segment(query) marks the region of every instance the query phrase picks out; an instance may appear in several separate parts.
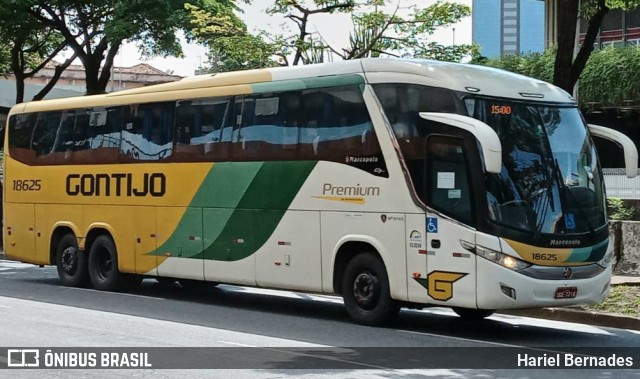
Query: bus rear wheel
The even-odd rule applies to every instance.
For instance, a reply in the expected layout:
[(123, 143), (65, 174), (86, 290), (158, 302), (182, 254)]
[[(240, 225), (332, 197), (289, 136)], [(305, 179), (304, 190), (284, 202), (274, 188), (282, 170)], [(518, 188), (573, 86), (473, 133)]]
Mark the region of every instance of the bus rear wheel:
[(89, 279), (87, 257), (85, 253), (79, 250), (76, 238), (73, 234), (69, 233), (61, 238), (56, 248), (56, 264), (58, 275), (62, 284), (71, 287), (81, 287), (85, 286), (89, 283)]
[(400, 308), (398, 303), (391, 298), (388, 277), (384, 264), (378, 256), (370, 253), (360, 253), (350, 260), (346, 266), (342, 284), (342, 293), (346, 309), (350, 317), (356, 322), (363, 325), (378, 326), (388, 323), (396, 316)]
[(91, 245), (89, 255), (89, 275), (94, 288), (105, 291), (113, 291), (122, 288), (125, 278), (123, 274), (118, 271), (118, 260), (116, 247), (112, 239), (108, 236), (103, 234), (97, 237)]
[(476, 309), (455, 307), (452, 308), (455, 313), (463, 319), (469, 321), (478, 321), (490, 316), (495, 312), (494, 310)]

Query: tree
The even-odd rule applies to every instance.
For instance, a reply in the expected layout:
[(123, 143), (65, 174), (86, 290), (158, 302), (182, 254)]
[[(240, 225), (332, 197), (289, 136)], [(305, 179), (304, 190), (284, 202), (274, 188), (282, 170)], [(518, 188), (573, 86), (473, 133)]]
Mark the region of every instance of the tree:
[(241, 70), (252, 68), (262, 68), (279, 66), (279, 62), (273, 58), (279, 53), (279, 51), (276, 44), (266, 42), (261, 35), (253, 35), (246, 33), (240, 35), (217, 38), (213, 40), (209, 43), (209, 51), (208, 56), (210, 67), (201, 72), (225, 72)]
[[(74, 0), (31, 0), (32, 4), (28, 13), (43, 25), (59, 32), (69, 47), (81, 61), (85, 69), (87, 94), (105, 93), (114, 59), (124, 40), (136, 42), (143, 55), (171, 55), (180, 56), (182, 52), (177, 36), (178, 29), (190, 28), (189, 19), (190, 14), (185, 8), (185, 0), (88, 0), (81, 2)], [(193, 3), (215, 16), (222, 14), (225, 19), (233, 15), (232, 10), (236, 8), (235, 0), (194, 0)], [(227, 30), (219, 30), (223, 35)]]
[(5, 77), (9, 74), (10, 74), (10, 54), (9, 49), (5, 46), (0, 46), (0, 76)]
[[(474, 49), (470, 45), (445, 46), (429, 41), (428, 37), (439, 28), (447, 27), (470, 15), (470, 8), (464, 5), (439, 1), (425, 8), (409, 7), (402, 8), (399, 0), (374, 0), (363, 3), (347, 0), (328, 1), (324, 0), (314, 0), (312, 6), (304, 6), (300, 0), (277, 0), (269, 12), (273, 14), (280, 13), (297, 24), (298, 33), (288, 38), (290, 49), (295, 52), (292, 64), (298, 64), (301, 59), (305, 63), (311, 63), (331, 54), (345, 60), (368, 57), (391, 56), (395, 57), (408, 56), (446, 60), (458, 61), (464, 56), (473, 53)], [(349, 46), (344, 48), (331, 47), (319, 34), (315, 39), (308, 29), (308, 18), (316, 13), (352, 12), (352, 20), (353, 28), (349, 36)]]
[[(13, 74), (16, 82), (16, 104), (24, 101), (24, 95), (25, 81), (42, 69), (61, 51), (67, 46), (64, 40), (54, 31), (39, 24), (36, 20), (29, 18), (28, 13), (29, 1), (19, 0), (9, 0), (0, 4), (0, 14), (4, 15), (0, 21), (0, 37), (7, 45), (0, 50), (0, 74), (6, 75)], [(63, 63), (56, 66), (53, 76), (44, 88), (37, 93), (33, 99), (38, 100), (42, 99), (56, 83), (64, 69), (70, 64), (74, 57), (72, 57)]]
[[(352, 59), (383, 56), (427, 58), (458, 61), (465, 56), (474, 54), (478, 50), (471, 45), (443, 46), (429, 40), (429, 36), (437, 29), (449, 26), (470, 15), (470, 8), (461, 4), (438, 1), (433, 5), (419, 9), (415, 7), (400, 7), (400, 0), (369, 0), (363, 3), (350, 0), (275, 0), (268, 13), (281, 16), (291, 24), (293, 30), (288, 33), (277, 34), (264, 30), (254, 35), (247, 33), (235, 43), (221, 39), (209, 42), (204, 38), (200, 39), (210, 47), (209, 59), (215, 65), (210, 70), (226, 69), (232, 67), (241, 69), (267, 67), (278, 64), (283, 66), (314, 63), (336, 59)], [(330, 46), (322, 35), (309, 29), (312, 18), (318, 15), (344, 14), (351, 13), (352, 30), (349, 35), (348, 47)], [(228, 59), (231, 63), (225, 64)]]
[(350, 36), (350, 47), (339, 52), (331, 49), (343, 59), (349, 59), (366, 57), (391, 56), (411, 56), (417, 58), (425, 58), (452, 61), (459, 61), (466, 55), (472, 55), (476, 50), (469, 45), (444, 46), (433, 41), (429, 41), (428, 37), (441, 27), (447, 27), (472, 14), (469, 7), (456, 3), (451, 3), (439, 1), (423, 9), (416, 9), (412, 7), (404, 10), (410, 12), (406, 15), (401, 15), (403, 10), (398, 1), (393, 12), (385, 12), (383, 7), (392, 5), (392, 1), (377, 1), (362, 13), (358, 13), (353, 16), (354, 29)]
[(279, 64), (272, 58), (276, 51), (274, 45), (267, 42), (259, 35), (254, 35), (247, 33), (245, 25), (239, 22), (237, 18), (231, 13), (224, 15), (221, 11), (216, 15), (207, 10), (192, 4), (185, 4), (185, 8), (189, 13), (189, 21), (188, 38), (209, 47), (208, 59), (211, 67), (207, 68), (199, 67), (200, 73), (226, 72), (251, 68), (258, 68), (276, 66)]
[[(640, 0), (563, 0), (557, 2), (557, 31), (558, 35), (557, 48), (557, 54), (554, 69), (554, 84), (571, 93), (594, 49), (594, 45), (603, 19), (610, 9), (633, 10), (640, 4)], [(577, 22), (579, 14), (588, 24), (583, 42), (574, 59), (574, 48)]]

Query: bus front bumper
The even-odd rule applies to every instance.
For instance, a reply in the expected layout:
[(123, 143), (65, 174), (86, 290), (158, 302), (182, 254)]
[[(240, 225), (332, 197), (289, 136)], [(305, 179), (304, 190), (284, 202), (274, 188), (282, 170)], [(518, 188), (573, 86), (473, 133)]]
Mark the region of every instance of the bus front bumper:
[(559, 307), (600, 303), (608, 296), (611, 277), (611, 265), (595, 276), (583, 279), (569, 279), (555, 280), (534, 278), (511, 270), (484, 259), (477, 258), (477, 305), (479, 309), (519, 309), (526, 308)]

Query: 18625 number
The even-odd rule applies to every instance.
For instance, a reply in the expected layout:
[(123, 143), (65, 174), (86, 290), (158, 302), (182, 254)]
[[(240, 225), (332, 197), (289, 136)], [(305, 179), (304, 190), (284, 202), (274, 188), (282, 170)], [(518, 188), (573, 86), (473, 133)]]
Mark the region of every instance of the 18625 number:
[(13, 190), (16, 191), (37, 191), (41, 190), (41, 180), (23, 179), (25, 180), (13, 180)]

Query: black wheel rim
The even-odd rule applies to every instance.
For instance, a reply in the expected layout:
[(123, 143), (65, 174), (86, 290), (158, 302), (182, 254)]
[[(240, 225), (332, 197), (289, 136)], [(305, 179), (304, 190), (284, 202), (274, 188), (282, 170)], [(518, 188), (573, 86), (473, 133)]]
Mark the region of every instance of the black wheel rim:
[(380, 294), (380, 282), (377, 276), (371, 272), (364, 272), (355, 277), (353, 288), (353, 292), (354, 298), (359, 307), (366, 310), (372, 309), (377, 305)]
[(96, 252), (96, 263), (95, 265), (98, 276), (100, 279), (104, 280), (110, 277), (113, 269), (113, 263), (112, 256), (110, 252), (107, 248), (99, 248)]
[(71, 276), (75, 274), (78, 266), (78, 250), (73, 246), (69, 246), (64, 249), (61, 255), (61, 260), (60, 265), (64, 273)]

